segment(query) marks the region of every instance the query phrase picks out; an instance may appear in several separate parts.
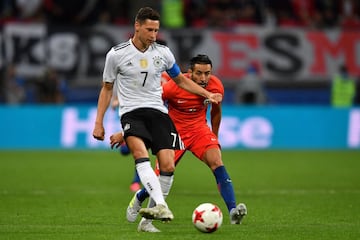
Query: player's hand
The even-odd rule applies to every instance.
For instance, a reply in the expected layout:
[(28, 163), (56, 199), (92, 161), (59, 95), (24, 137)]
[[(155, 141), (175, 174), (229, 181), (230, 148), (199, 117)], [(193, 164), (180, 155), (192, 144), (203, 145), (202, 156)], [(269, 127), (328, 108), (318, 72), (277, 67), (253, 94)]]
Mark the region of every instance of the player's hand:
[(215, 103), (217, 104), (221, 102), (223, 97), (222, 94), (218, 93), (211, 93), (208, 98), (203, 102), (206, 103)]
[(122, 143), (124, 143), (123, 133), (121, 132), (117, 132), (119, 133), (116, 133), (110, 136), (110, 142), (111, 148), (112, 150), (115, 146), (115, 148), (119, 148), (120, 147)]
[(104, 140), (105, 132), (104, 128), (102, 124), (95, 124), (95, 126), (93, 132), (93, 137), (98, 140), (102, 141)]

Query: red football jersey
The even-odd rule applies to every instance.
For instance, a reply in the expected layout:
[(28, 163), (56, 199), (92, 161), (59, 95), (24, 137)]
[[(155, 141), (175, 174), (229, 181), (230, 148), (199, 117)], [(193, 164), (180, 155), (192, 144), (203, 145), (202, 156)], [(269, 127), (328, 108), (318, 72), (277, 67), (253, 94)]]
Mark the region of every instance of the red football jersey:
[[(163, 85), (163, 100), (167, 103), (169, 111), (169, 115), (173, 121), (178, 131), (187, 130), (196, 128), (200, 125), (206, 124), (206, 118), (207, 104), (204, 103), (205, 98), (201, 96), (191, 93), (177, 86), (177, 84), (173, 81), (169, 81)], [(224, 88), (222, 83), (219, 78), (211, 74), (208, 84), (205, 89), (213, 93), (219, 93), (224, 95)], [(189, 74), (185, 74), (185, 76), (189, 77)]]

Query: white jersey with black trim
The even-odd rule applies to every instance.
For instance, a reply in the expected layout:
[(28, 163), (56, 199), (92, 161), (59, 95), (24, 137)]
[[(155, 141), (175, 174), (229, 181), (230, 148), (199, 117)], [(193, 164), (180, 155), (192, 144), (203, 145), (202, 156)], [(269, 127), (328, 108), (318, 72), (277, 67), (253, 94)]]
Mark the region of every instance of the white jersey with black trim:
[(168, 47), (155, 43), (154, 43), (144, 52), (139, 51), (133, 44), (131, 39), (128, 41), (120, 44), (114, 47), (107, 53), (103, 74), (103, 82), (113, 82), (119, 102), (119, 114), (120, 116), (135, 109), (142, 108), (155, 108), (165, 113), (169, 112), (162, 101), (161, 72), (169, 69), (175, 64), (175, 60), (174, 56)]

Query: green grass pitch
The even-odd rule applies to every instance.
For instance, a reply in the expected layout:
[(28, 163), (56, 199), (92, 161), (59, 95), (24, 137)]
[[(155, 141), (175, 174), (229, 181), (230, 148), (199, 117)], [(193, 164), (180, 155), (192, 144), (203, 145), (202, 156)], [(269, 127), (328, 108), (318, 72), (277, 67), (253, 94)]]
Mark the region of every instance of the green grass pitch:
[[(360, 239), (360, 151), (223, 151), (223, 158), (233, 182), (238, 202), (246, 202), (248, 209), (248, 215), (241, 225), (230, 225), (226, 208), (218, 192), (211, 171), (188, 152), (176, 169), (174, 185), (167, 200), (176, 218), (170, 223), (154, 222), (162, 233), (137, 233), (137, 223), (128, 223), (125, 218), (126, 207), (133, 194), (129, 190), (129, 185), (133, 175), (134, 164), (130, 157), (124, 157), (115, 151), (67, 151), (0, 151), (0, 240), (44, 239), (49, 240), (134, 239), (178, 239), (182, 240), (209, 239), (262, 239), (266, 240), (313, 239)], [(220, 206), (224, 214), (223, 225), (216, 233), (208, 234), (198, 232), (191, 223), (191, 215), (194, 208), (202, 202), (213, 202)]]

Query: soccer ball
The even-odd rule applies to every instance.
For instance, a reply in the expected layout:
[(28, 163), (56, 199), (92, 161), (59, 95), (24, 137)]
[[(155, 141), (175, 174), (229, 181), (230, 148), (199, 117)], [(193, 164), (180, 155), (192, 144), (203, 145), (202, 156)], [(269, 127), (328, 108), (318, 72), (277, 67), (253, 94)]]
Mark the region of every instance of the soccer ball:
[(203, 203), (198, 206), (197, 206), (193, 212), (192, 217), (192, 221), (196, 229), (197, 229), (202, 232), (206, 233), (210, 233), (214, 232), (221, 226), (223, 218), (223, 215), (221, 210), (217, 205), (210, 203)]

